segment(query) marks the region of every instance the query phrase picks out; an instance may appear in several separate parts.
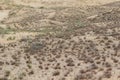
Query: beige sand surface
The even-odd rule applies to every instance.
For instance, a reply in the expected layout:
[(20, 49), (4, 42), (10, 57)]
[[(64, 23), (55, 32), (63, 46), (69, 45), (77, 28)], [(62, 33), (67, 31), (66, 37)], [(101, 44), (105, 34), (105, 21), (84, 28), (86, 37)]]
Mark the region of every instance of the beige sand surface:
[(0, 80), (120, 80), (120, 0), (0, 0)]

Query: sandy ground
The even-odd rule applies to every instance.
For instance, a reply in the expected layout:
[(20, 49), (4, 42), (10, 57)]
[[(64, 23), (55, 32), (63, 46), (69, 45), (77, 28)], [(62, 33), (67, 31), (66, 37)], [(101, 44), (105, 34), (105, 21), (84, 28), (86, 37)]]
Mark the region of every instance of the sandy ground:
[(120, 0), (62, 0), (0, 0), (0, 80), (120, 80), (120, 21)]
[(77, 7), (81, 6), (94, 5), (100, 5), (105, 4), (116, 1), (120, 1), (118, 0), (108, 0), (110, 1), (106, 0), (68, 0), (70, 1), (66, 0), (32, 0), (34, 1), (30, 0), (24, 0), (26, 1), (18, 0), (14, 0), (15, 4), (22, 4), (31, 6), (36, 7), (43, 7), (41, 6), (49, 7), (58, 7), (56, 6), (61, 7)]
[(4, 10), (0, 11), (0, 21), (4, 20), (3, 19), (8, 17), (9, 11), (10, 10)]

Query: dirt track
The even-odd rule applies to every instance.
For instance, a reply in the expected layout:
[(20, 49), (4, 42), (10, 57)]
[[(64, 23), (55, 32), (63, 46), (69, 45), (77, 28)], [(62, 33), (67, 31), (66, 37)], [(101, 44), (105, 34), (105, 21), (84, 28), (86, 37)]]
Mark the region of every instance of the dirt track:
[(120, 80), (120, 7), (120, 0), (85, 0), (87, 1), (81, 0), (48, 0), (36, 0), (31, 1), (23, 0), (13, 0), (14, 2), (9, 1), (5, 2), (5, 0), (0, 0), (0, 58), (0, 80)]

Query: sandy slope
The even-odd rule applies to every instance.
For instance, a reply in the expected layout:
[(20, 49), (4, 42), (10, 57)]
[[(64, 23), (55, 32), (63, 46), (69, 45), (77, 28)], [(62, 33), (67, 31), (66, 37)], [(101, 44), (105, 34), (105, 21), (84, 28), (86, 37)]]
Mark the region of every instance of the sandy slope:
[[(28, 5), (34, 7), (57, 7), (55, 6), (64, 7), (76, 7), (90, 5), (98, 5), (105, 4), (116, 1), (120, 1), (120, 0), (10, 0), (12, 3), (17, 4)], [(5, 0), (1, 0), (3, 1)]]

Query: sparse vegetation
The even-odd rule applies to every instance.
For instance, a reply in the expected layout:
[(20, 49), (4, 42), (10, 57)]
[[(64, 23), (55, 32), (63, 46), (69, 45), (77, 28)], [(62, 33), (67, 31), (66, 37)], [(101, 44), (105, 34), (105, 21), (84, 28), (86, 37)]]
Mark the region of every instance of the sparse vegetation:
[(6, 39), (8, 40), (15, 40), (15, 37), (11, 37), (11, 36)]
[(5, 29), (0, 27), (0, 34), (4, 35), (2, 34), (8, 34), (12, 32), (15, 32), (15, 30), (8, 28)]
[(120, 16), (120, 10), (119, 8), (120, 0), (0, 0), (0, 80), (58, 80), (102, 80), (106, 79), (111, 80), (115, 79), (116, 80), (120, 80), (120, 73), (119, 69), (120, 59)]

